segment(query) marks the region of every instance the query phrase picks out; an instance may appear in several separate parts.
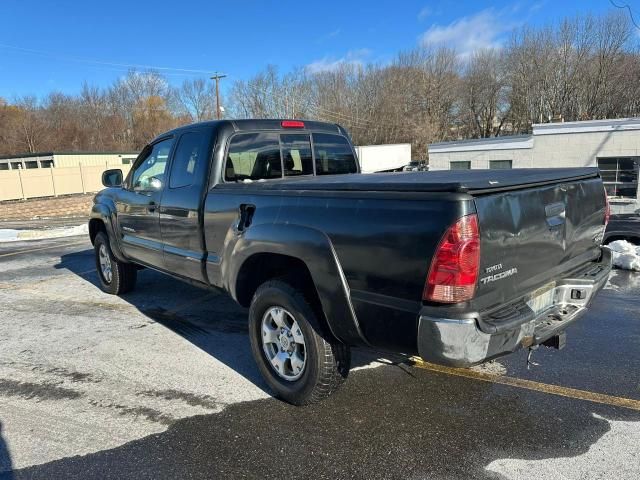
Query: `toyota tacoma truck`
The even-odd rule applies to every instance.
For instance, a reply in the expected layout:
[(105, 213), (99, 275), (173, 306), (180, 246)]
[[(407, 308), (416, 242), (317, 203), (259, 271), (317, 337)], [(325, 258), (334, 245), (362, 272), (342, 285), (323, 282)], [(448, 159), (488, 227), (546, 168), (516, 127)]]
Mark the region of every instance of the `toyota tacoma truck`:
[(361, 174), (354, 149), (345, 130), (340, 125), (311, 121), (285, 120), (221, 120), (185, 126), (159, 136), (143, 149), (125, 179), (119, 169), (103, 173), (104, 190), (95, 196), (89, 226), (101, 287), (106, 292), (119, 295), (134, 289), (138, 269), (148, 267), (205, 288), (222, 289), (248, 310), (250, 345), (259, 370), (278, 397), (299, 406), (330, 396), (349, 374), (351, 347), (360, 346), (422, 357), (425, 361), (465, 368), (520, 349), (546, 345), (561, 346), (566, 329), (584, 314), (607, 278), (611, 267), (610, 252), (601, 246), (608, 216), (608, 205), (599, 172), (594, 168), (449, 171)]

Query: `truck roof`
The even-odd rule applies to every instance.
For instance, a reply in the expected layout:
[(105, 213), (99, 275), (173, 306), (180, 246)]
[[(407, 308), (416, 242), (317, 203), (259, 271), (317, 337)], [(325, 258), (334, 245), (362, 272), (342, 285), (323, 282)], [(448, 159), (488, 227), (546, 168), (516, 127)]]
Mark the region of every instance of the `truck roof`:
[(291, 119), (226, 119), (222, 120), (214, 120), (206, 121), (185, 125), (163, 133), (155, 138), (157, 139), (163, 137), (169, 134), (174, 134), (186, 130), (196, 128), (213, 128), (218, 129), (224, 127), (229, 127), (234, 131), (272, 130), (298, 132), (311, 131), (316, 131), (331, 133), (347, 134), (346, 130), (338, 124), (311, 120), (296, 120), (304, 123), (304, 127), (283, 127), (282, 122)]

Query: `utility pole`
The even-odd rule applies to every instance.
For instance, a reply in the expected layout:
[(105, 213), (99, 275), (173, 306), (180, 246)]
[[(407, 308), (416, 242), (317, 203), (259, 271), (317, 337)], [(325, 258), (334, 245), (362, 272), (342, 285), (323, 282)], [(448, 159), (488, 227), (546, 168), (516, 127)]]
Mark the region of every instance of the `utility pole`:
[(218, 120), (221, 118), (219, 93), (219, 80), (226, 77), (226, 75), (218, 74), (218, 72), (217, 72), (211, 77), (209, 77), (213, 80), (215, 80), (216, 96), (216, 117)]

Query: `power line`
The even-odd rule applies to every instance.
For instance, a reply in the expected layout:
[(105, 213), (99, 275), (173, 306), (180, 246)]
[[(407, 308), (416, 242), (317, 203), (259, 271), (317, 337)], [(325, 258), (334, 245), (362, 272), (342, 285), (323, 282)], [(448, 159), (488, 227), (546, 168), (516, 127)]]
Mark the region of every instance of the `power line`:
[[(311, 102), (304, 105), (314, 111), (317, 116), (331, 117), (335, 117), (331, 119), (337, 123), (349, 122), (352, 126), (364, 129), (368, 128), (375, 129), (379, 127), (374, 126), (374, 122), (369, 120), (354, 117), (354, 116), (333, 111), (327, 109)], [(274, 91), (269, 91), (246, 82), (245, 85), (254, 91), (275, 98), (277, 103), (284, 104), (281, 93)]]
[(373, 124), (372, 121), (350, 115), (332, 111), (320, 106), (316, 104), (312, 104), (313, 109), (314, 108), (322, 113), (323, 111), (338, 118), (342, 118), (347, 121), (351, 121), (356, 123)]
[(627, 9), (632, 23), (640, 31), (640, 27), (634, 18), (633, 13), (631, 6), (627, 3), (620, 5), (616, 4), (613, 0), (609, 0), (610, 3), (615, 7), (619, 9)]
[(328, 118), (328, 119), (337, 123), (344, 123), (348, 122), (349, 126), (364, 129), (375, 129), (379, 127), (361, 123), (359, 121), (353, 118), (343, 118), (339, 117), (337, 113), (325, 112), (318, 110), (318, 107), (312, 104), (309, 104), (308, 107), (312, 110), (320, 117)]
[(156, 70), (170, 72), (179, 72), (182, 74), (212, 74), (209, 70), (188, 69), (182, 68), (161, 66), (138, 64), (132, 64), (106, 61), (81, 57), (71, 56), (71, 55), (26, 48), (14, 45), (0, 43), (0, 48), (10, 49), (21, 52), (39, 55), (60, 60), (66, 60), (80, 63), (100, 65), (133, 69), (143, 69)]

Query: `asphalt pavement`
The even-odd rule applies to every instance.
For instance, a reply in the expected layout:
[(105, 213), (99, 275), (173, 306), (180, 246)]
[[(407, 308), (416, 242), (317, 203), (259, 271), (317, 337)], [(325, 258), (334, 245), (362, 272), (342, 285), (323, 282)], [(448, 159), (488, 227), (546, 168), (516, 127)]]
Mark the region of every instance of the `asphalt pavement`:
[(271, 397), (253, 362), (246, 333), (246, 311), (222, 294), (192, 287), (150, 270), (141, 270), (136, 291), (119, 298), (99, 291), (91, 246), (84, 236), (59, 239), (0, 244), (0, 479), (113, 478), (398, 478), (453, 479), (484, 478), (638, 479), (640, 470), (640, 274), (615, 270), (589, 314), (568, 330), (567, 347), (560, 351), (542, 348), (532, 354), (537, 366), (527, 369), (525, 350), (474, 370), (441, 369), (403, 357), (368, 351), (355, 351), (354, 367), (344, 387), (324, 403), (304, 408), (293, 407)]

